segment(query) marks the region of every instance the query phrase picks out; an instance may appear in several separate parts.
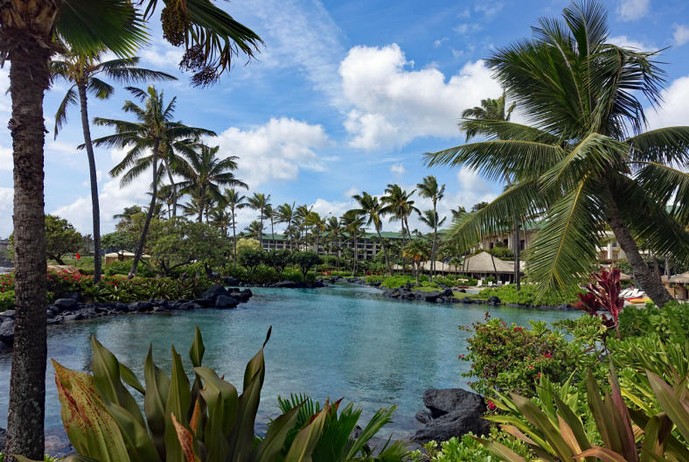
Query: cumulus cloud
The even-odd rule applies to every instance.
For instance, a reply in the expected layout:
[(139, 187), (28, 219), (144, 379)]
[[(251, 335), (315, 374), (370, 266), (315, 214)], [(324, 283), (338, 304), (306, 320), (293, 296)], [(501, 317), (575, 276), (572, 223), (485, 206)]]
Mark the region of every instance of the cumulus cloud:
[(0, 171), (13, 171), (13, 151), (11, 147), (7, 147), (0, 145)]
[(142, 64), (158, 70), (163, 69), (169, 71), (178, 69), (181, 60), (184, 52), (181, 48), (174, 47), (164, 40), (158, 40), (150, 46), (142, 48), (139, 52)]
[(618, 7), (617, 12), (621, 20), (626, 21), (631, 21), (639, 19), (643, 17), (648, 13), (650, 5), (650, 0), (620, 0)]
[(344, 126), (351, 138), (350, 143), (352, 147), (369, 150), (399, 147), (418, 137), (430, 136), (449, 137), (458, 135), (457, 121), (463, 109), (479, 104), (482, 98), (500, 94), (500, 87), (493, 79), (482, 61), (468, 63), (458, 73), (447, 80), (441, 71), (432, 67), (419, 70), (409, 70), (409, 63), (398, 45), (394, 44), (383, 48), (361, 46), (352, 48), (339, 67), (345, 97), (352, 107), (345, 119)]
[[(100, 180), (104, 177), (105, 181), (99, 181), (99, 201), (101, 217), (101, 229), (104, 234), (113, 230), (116, 222), (112, 215), (121, 213), (125, 208), (135, 204), (146, 206), (150, 200), (150, 196), (146, 193), (150, 192), (151, 174), (150, 170), (143, 173), (128, 185), (121, 187), (119, 177), (113, 178), (98, 171), (96, 176)], [(79, 232), (86, 234), (92, 234), (92, 211), (90, 191), (68, 204), (49, 212), (66, 219), (72, 223)], [(109, 151), (113, 165), (121, 161), (125, 154), (125, 150), (116, 149)]]
[(400, 164), (395, 164), (391, 165), (390, 170), (392, 173), (400, 175), (404, 174), (406, 170), (403, 164), (399, 163)]
[(232, 127), (213, 140), (221, 147), (219, 152), (239, 156), (237, 176), (254, 188), (271, 180), (296, 180), (301, 170), (325, 171), (325, 162), (319, 158), (315, 150), (329, 145), (329, 139), (321, 125), (315, 125), (289, 118), (272, 119), (264, 125), (246, 131)]
[(662, 96), (664, 102), (662, 106), (658, 111), (650, 112), (648, 114), (649, 127), (653, 129), (664, 127), (682, 125), (687, 125), (686, 121), (689, 120), (689, 108), (686, 103), (689, 98), (689, 75), (675, 80), (671, 84), (667, 89), (663, 91)]
[(673, 39), (676, 46), (680, 46), (685, 44), (689, 42), (689, 27), (685, 25), (674, 25)]

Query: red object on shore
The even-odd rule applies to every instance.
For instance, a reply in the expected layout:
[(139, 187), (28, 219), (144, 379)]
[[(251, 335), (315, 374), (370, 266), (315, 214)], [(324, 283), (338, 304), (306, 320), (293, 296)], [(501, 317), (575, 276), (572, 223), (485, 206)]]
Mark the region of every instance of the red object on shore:
[(79, 252), (78, 251), (75, 255), (76, 260), (79, 260), (81, 257)]

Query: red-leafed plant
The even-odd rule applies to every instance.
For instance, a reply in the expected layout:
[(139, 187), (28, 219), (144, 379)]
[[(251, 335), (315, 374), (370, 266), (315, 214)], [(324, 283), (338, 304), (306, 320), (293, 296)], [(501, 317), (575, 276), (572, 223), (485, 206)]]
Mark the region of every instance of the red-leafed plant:
[[(578, 295), (579, 301), (575, 303), (575, 307), (584, 311), (593, 316), (599, 316), (606, 327), (616, 329), (619, 337), (619, 314), (623, 308), (624, 304), (624, 300), (620, 295), (621, 290), (620, 279), (620, 270), (613, 267), (610, 271), (603, 269), (596, 273), (592, 274), (590, 283), (586, 285), (587, 292)], [(608, 312), (609, 316), (601, 312)]]

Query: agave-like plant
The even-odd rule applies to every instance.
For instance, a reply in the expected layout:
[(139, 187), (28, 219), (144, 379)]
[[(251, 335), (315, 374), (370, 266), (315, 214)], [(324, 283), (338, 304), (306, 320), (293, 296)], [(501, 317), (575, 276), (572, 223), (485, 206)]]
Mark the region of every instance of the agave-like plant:
[[(689, 442), (689, 401), (684, 383), (682, 388), (673, 388), (653, 372), (647, 372), (649, 382), (663, 412), (651, 415), (638, 411), (631, 411), (624, 402), (616, 376), (612, 371), (609, 377), (610, 392), (603, 395), (593, 376), (589, 375), (586, 386), (587, 402), (595, 426), (592, 432), (578, 414), (576, 408), (577, 395), (570, 393), (567, 400), (544, 378), (538, 388), (538, 400), (533, 400), (514, 394), (509, 396), (499, 395), (494, 402), (504, 413), (486, 417), (500, 424), (502, 429), (527, 445), (540, 460), (553, 462), (569, 460), (595, 462), (689, 461), (689, 447), (673, 434), (673, 427)], [(526, 459), (500, 443), (479, 439), (491, 452), (502, 460), (521, 462)]]
[[(59, 399), (62, 406), (62, 419), (68, 436), (78, 455), (67, 457), (66, 462), (125, 462), (177, 461), (182, 462), (230, 461), (234, 462), (283, 460), (288, 461), (309, 461), (331, 411), (328, 405), (297, 433), (285, 454), (283, 448), (287, 436), (297, 423), (298, 406), (274, 420), (264, 438), (258, 439), (253, 431), (265, 373), (263, 349), (270, 336), (270, 329), (262, 347), (246, 366), (242, 393), (210, 369), (201, 365), (205, 347), (198, 327), (189, 353), (195, 377), (191, 384), (183, 368), (181, 357), (172, 346), (172, 370), (169, 376), (155, 365), (150, 348), (144, 366), (145, 385), (138, 380), (135, 374), (92, 336), (91, 340), (93, 353), (91, 374), (70, 370), (53, 360)], [(143, 414), (136, 400), (125, 385), (129, 386), (143, 395)]]

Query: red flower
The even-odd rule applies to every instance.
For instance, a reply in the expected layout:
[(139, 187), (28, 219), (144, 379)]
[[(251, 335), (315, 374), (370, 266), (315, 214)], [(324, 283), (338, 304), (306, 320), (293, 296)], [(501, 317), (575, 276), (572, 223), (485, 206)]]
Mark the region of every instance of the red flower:
[(491, 411), (494, 411), (497, 407), (493, 401), (492, 400), (488, 400), (487, 404), (487, 408)]
[(551, 352), (545, 352), (544, 355), (545, 358), (552, 358), (552, 356), (553, 356)]
[(521, 332), (523, 331), (523, 327), (519, 326), (515, 326), (514, 328), (513, 326), (513, 331), (516, 332)]

